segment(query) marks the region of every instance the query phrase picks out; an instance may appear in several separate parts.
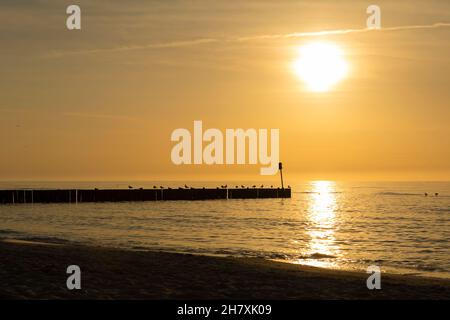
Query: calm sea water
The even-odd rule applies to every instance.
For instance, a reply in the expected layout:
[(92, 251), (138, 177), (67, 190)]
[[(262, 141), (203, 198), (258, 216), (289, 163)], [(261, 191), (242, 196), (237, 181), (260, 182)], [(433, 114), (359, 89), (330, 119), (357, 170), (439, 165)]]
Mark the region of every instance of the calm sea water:
[[(344, 183), (325, 181), (313, 181), (293, 184), (293, 199), (225, 200), (190, 202), (186, 201), (159, 202), (9, 205), (0, 205), (0, 237), (11, 238), (54, 240), (66, 240), (90, 244), (137, 249), (150, 249), (212, 255), (226, 255), (243, 257), (260, 257), (329, 268), (365, 270), (369, 265), (378, 265), (386, 272), (405, 273), (450, 278), (450, 182)], [(137, 187), (151, 187), (155, 184), (176, 187), (177, 183), (130, 182), (118, 183), (9, 183), (0, 183), (0, 189), (11, 188), (109, 188), (126, 187), (130, 184)], [(192, 183), (193, 186), (217, 186), (221, 183)]]

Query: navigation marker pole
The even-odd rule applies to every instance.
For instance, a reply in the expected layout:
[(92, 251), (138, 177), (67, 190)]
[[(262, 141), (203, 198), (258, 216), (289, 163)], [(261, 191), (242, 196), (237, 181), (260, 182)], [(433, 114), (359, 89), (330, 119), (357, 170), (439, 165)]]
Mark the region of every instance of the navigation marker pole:
[(279, 162), (279, 168), (281, 179), (281, 184), (283, 190), (284, 188), (283, 178), (282, 171), (282, 164), (283, 163)]

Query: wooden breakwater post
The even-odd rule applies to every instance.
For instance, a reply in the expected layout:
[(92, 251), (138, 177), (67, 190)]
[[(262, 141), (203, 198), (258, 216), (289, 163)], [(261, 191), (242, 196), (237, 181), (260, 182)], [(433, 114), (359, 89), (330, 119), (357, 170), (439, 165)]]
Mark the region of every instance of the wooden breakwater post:
[(284, 188), (283, 173), (283, 167), (282, 162), (279, 162), (278, 166), (279, 168), (281, 182), (281, 186), (283, 190)]
[(165, 189), (94, 189), (40, 190), (0, 190), (0, 204), (50, 203), (70, 203), (99, 202), (151, 201), (169, 201), (182, 200), (186, 201), (207, 200), (248, 199), (287, 198), (291, 198), (291, 189), (269, 188), (237, 188), (233, 189), (223, 188), (185, 188), (173, 189), (167, 188)]

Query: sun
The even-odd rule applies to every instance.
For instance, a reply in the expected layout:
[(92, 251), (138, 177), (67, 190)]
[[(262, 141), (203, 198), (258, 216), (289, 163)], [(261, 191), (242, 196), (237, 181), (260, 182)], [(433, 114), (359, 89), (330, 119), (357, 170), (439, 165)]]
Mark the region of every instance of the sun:
[(305, 83), (310, 91), (319, 92), (324, 92), (328, 91), (336, 84), (347, 76), (349, 67), (347, 62), (344, 57), (344, 54), (340, 47), (333, 43), (325, 42), (314, 42), (302, 46), (299, 50), (300, 56), (294, 63), (294, 71)]

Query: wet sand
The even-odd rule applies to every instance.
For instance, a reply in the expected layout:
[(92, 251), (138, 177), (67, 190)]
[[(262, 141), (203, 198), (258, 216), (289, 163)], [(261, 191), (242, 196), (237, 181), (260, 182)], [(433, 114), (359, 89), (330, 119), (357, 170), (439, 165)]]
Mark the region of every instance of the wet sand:
[[(336, 271), (269, 261), (260, 259), (213, 257), (150, 251), (133, 251), (68, 244), (58, 244), (41, 242), (8, 240), (0, 242), (0, 299), (450, 299), (450, 280), (425, 278), (420, 277), (382, 274), (381, 290), (368, 290), (365, 283), (369, 274), (353, 272)], [(67, 274), (65, 269), (70, 265), (79, 265), (82, 272), (81, 290), (69, 291), (66, 287)]]

